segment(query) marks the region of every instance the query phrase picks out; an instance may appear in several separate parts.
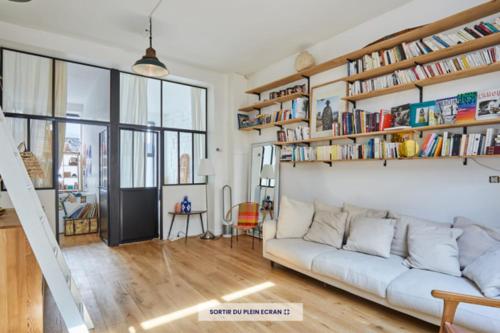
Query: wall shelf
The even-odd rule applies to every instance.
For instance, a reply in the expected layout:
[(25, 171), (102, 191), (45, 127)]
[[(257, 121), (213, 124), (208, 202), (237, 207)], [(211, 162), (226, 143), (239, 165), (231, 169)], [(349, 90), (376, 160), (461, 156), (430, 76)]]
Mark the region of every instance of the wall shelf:
[(301, 161), (285, 160), (281, 160), (280, 163), (299, 164), (322, 163), (333, 163), (333, 164), (341, 162), (375, 162), (398, 161), (404, 161), (427, 160), (442, 160), (457, 159), (480, 158), (500, 158), (499, 153), (494, 155), (475, 155), (453, 156), (442, 156), (424, 157), (402, 158), (389, 158), (367, 159), (362, 159), (340, 160), (307, 160)]
[(334, 141), (367, 137), (372, 137), (396, 134), (414, 133), (437, 130), (457, 128), (463, 128), (477, 126), (497, 125), (500, 124), (500, 118), (493, 119), (478, 121), (459, 123), (436, 125), (431, 126), (415, 127), (411, 128), (381, 131), (361, 133), (338, 136), (329, 136), (312, 138), (300, 141), (280, 142), (276, 142), (273, 144), (282, 146), (287, 145), (301, 144), (308, 143), (330, 141)]
[(389, 94), (402, 91), (409, 90), (420, 87), (428, 86), (474, 76), (482, 74), (491, 73), (500, 70), (500, 61), (492, 64), (469, 69), (464, 70), (434, 77), (422, 80), (418, 80), (407, 84), (402, 84), (387, 88), (380, 89), (368, 92), (345, 97), (341, 99), (352, 102)]
[(239, 111), (244, 112), (250, 112), (259, 110), (266, 107), (278, 104), (285, 102), (290, 101), (299, 97), (308, 97), (308, 94), (304, 93), (295, 93), (283, 96), (274, 99), (264, 100), (258, 102), (251, 105), (240, 108), (239, 107)]
[(278, 127), (282, 127), (286, 125), (294, 124), (302, 122), (304, 122), (309, 123), (308, 119), (302, 118), (296, 118), (294, 119), (289, 119), (287, 120), (268, 123), (242, 128), (239, 129), (242, 131), (250, 131), (263, 129), (267, 128)]
[(293, 82), (299, 80), (304, 77), (308, 77), (334, 68), (345, 64), (350, 60), (357, 59), (367, 54), (384, 49), (391, 48), (403, 42), (411, 42), (449, 29), (454, 28), (484, 17), (500, 12), (500, 1), (494, 0), (488, 2), (425, 25), (419, 28), (409, 31), (388, 39), (377, 42), (362, 48), (316, 65), (311, 68), (285, 77), (246, 91), (251, 94), (261, 93)]
[(408, 59), (388, 65), (369, 70), (342, 78), (343, 81), (351, 82), (360, 80), (364, 80), (388, 74), (398, 70), (410, 68), (419, 64), (423, 64), (470, 52), (495, 45), (500, 43), (500, 33), (496, 33), (494, 34), (443, 49), (419, 56)]

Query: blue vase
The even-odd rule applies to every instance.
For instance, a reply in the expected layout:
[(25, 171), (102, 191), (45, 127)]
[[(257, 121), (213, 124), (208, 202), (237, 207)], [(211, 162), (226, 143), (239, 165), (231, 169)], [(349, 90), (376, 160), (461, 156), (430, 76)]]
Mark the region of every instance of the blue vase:
[(182, 207), (182, 212), (185, 213), (190, 213), (191, 211), (191, 202), (189, 201), (187, 196), (186, 195), (181, 203)]

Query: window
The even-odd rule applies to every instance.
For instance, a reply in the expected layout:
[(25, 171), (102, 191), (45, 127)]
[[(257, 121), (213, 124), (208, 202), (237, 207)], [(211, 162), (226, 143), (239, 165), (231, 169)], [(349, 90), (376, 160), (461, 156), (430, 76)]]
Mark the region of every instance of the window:
[(35, 188), (53, 188), (53, 146), (52, 141), (53, 125), (52, 121), (22, 118), (18, 118), (6, 117), (7, 123), (10, 127), (16, 145), (24, 144), (27, 150), (31, 151), (37, 159), (43, 172), (43, 177), (32, 178)]
[(132, 188), (157, 187), (158, 166), (157, 168), (157, 147), (158, 143), (157, 138), (158, 134), (154, 132), (127, 130), (122, 129), (120, 135), (120, 160), (121, 188)]
[(161, 126), (161, 81), (156, 79), (152, 79), (130, 74), (120, 73), (120, 122), (124, 124), (129, 124), (147, 126)]
[(206, 89), (202, 88), (194, 87), (187, 85), (165, 81), (163, 84), (163, 127), (202, 131), (206, 131)]
[(4, 112), (35, 115), (52, 116), (52, 66), (53, 62), (51, 59), (8, 50), (4, 50), (2, 55), (3, 71), (3, 102)]
[(62, 61), (55, 61), (55, 116), (68, 118), (101, 121), (109, 121), (110, 117), (110, 71), (105, 69)]
[(201, 159), (206, 158), (206, 134), (180, 131), (171, 131), (169, 130), (164, 132), (164, 184), (168, 185), (185, 184), (202, 184), (206, 182), (206, 176), (198, 176), (197, 170)]

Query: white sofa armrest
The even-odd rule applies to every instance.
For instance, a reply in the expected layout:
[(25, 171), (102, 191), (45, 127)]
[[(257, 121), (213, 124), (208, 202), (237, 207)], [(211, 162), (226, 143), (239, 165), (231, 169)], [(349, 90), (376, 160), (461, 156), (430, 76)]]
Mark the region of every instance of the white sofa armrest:
[(277, 221), (273, 220), (268, 220), (263, 222), (263, 254), (267, 253), (266, 252), (266, 242), (270, 240), (276, 238), (277, 228)]

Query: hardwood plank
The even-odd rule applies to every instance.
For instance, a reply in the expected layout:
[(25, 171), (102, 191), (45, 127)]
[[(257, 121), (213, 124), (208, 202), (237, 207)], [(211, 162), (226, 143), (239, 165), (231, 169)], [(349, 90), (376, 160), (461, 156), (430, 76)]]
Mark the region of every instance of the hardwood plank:
[[(238, 242), (234, 241), (234, 249), (229, 248), (229, 239), (204, 241), (192, 236), (185, 245), (183, 241), (152, 241), (111, 248), (100, 242), (94, 234), (63, 239), (63, 251), (96, 326), (95, 333), (110, 332), (190, 332), (267, 332), (271, 333), (290, 332), (414, 332), (433, 332), (437, 330), (435, 326), (385, 308), (332, 287), (326, 287), (320, 282), (279, 266), (271, 268), (268, 261), (261, 257), (261, 241), (256, 241), (256, 250), (251, 250), (251, 237), (241, 235)], [(198, 322), (196, 314), (191, 314), (169, 322), (149, 330), (144, 330), (141, 325), (145, 321), (170, 314), (210, 300), (224, 301), (223, 296), (270, 280), (274, 286), (238, 299), (232, 302), (304, 302), (304, 322)], [(46, 314), (46, 331), (53, 333), (66, 332), (55, 305), (48, 299)]]

